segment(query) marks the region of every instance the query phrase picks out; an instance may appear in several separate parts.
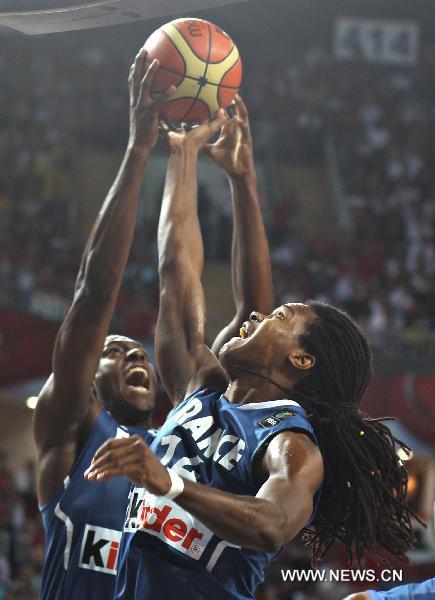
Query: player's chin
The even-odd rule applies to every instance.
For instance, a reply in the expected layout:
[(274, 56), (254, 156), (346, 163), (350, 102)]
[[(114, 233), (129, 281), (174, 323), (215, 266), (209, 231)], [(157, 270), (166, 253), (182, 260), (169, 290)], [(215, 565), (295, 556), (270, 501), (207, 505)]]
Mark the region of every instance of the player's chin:
[(238, 337), (233, 337), (223, 345), (219, 351), (219, 358), (223, 355), (238, 347), (243, 344), (244, 340), (242, 338)]
[(229, 361), (238, 356), (240, 351), (242, 351), (248, 340), (238, 337), (233, 337), (227, 342), (223, 345), (219, 352), (219, 360), (226, 369), (225, 365)]
[(155, 394), (154, 390), (139, 386), (123, 385), (123, 397), (126, 402), (131, 405), (138, 409), (142, 410), (146, 410), (154, 406)]

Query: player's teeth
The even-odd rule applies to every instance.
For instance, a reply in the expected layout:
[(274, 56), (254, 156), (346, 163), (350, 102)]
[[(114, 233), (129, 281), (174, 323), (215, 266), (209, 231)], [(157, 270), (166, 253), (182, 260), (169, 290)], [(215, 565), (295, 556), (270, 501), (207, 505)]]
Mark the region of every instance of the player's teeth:
[(144, 375), (144, 383), (147, 383), (149, 379), (148, 373), (147, 372), (144, 368), (140, 367), (132, 367), (127, 373), (127, 378), (129, 378), (136, 373), (140, 373)]
[(243, 327), (241, 327), (240, 330), (240, 337), (243, 339), (247, 338), (247, 332), (245, 328)]

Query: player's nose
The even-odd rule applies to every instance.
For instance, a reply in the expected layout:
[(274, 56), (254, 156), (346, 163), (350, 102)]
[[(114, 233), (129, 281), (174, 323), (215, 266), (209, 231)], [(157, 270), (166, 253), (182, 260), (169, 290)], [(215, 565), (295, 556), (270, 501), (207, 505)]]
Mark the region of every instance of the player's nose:
[(251, 322), (257, 322), (259, 323), (263, 321), (264, 317), (265, 316), (261, 313), (256, 311), (252, 311), (249, 318)]
[(132, 348), (126, 353), (125, 357), (127, 361), (138, 361), (145, 362), (145, 361), (147, 357), (146, 351), (140, 348)]

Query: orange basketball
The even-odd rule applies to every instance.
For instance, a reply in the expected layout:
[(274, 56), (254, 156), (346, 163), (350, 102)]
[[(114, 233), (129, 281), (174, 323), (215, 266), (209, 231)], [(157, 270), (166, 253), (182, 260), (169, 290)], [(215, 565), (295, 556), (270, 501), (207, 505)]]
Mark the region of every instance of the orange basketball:
[(162, 26), (149, 37), (144, 46), (148, 54), (148, 62), (158, 58), (160, 67), (154, 78), (152, 92), (156, 93), (161, 92), (171, 85), (176, 85), (176, 93), (162, 106), (161, 113), (167, 119), (190, 123), (206, 121), (221, 107), (226, 108), (232, 101), (240, 86), (242, 75), (242, 66), (238, 50), (230, 37), (217, 26), (205, 20), (189, 18), (175, 20)]

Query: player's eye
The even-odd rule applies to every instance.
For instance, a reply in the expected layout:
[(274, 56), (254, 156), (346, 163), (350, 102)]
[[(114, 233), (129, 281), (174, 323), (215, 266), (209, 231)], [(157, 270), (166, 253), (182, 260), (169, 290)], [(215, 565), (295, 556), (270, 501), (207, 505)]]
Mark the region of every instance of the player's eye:
[(119, 355), (121, 353), (121, 349), (117, 347), (111, 347), (107, 349), (106, 349), (104, 353), (102, 354), (105, 356), (111, 357)]

